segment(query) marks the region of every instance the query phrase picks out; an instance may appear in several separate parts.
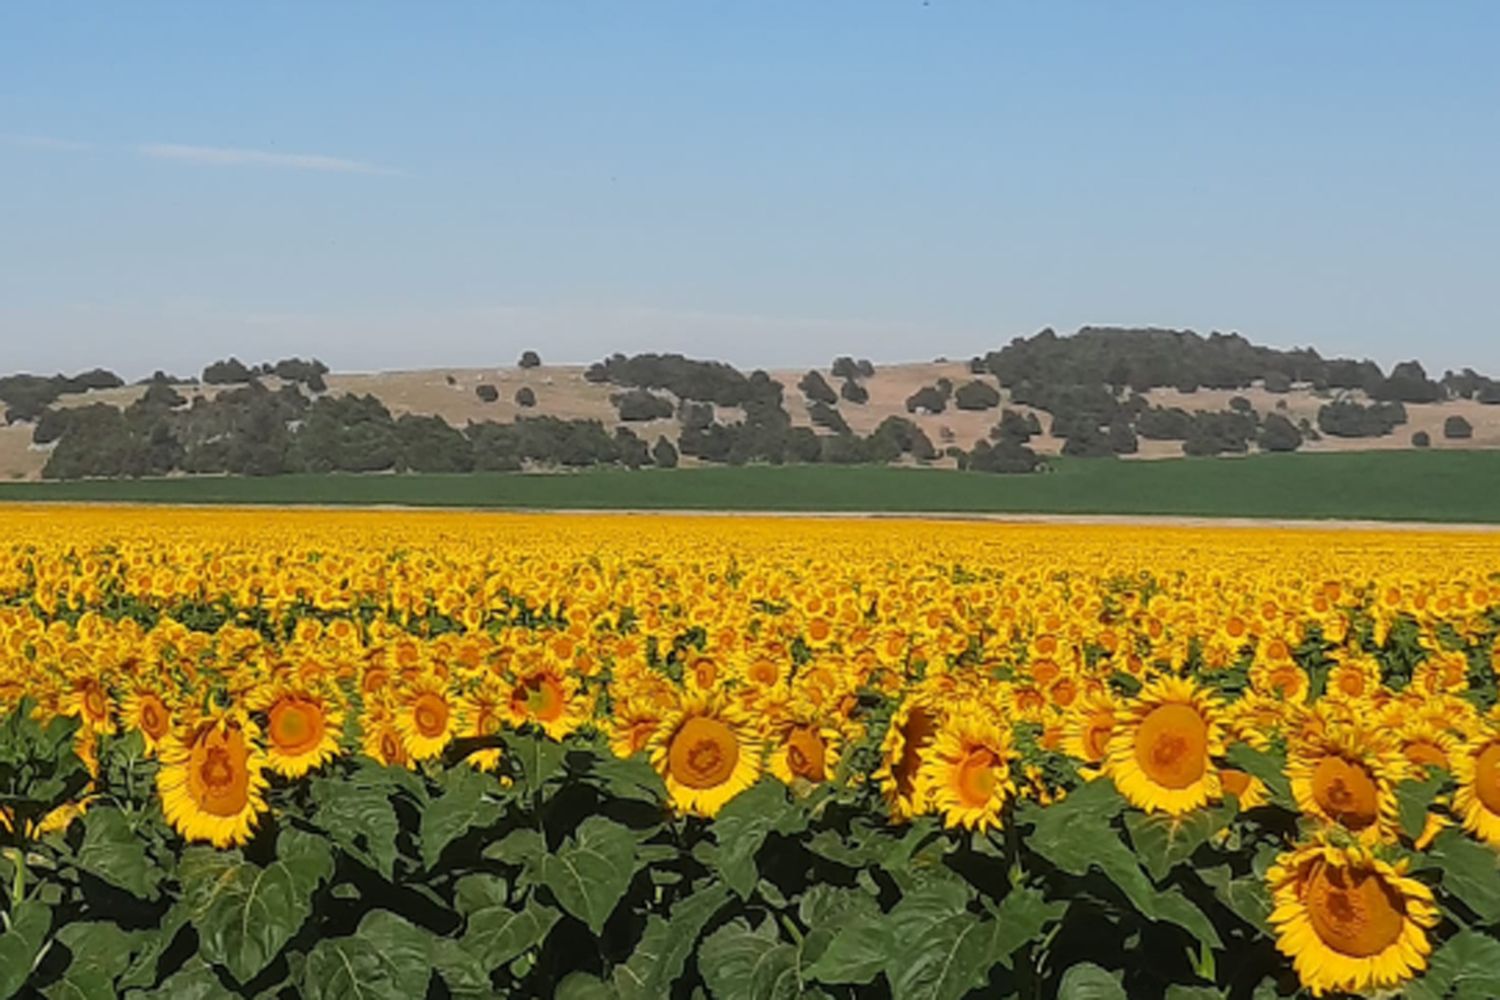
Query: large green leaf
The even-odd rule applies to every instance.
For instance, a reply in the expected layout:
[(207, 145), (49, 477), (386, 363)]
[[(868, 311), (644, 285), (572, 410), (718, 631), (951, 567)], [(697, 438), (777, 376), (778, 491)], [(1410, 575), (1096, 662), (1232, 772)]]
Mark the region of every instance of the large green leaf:
[(1403, 830), (1409, 838), (1415, 840), (1424, 832), (1429, 809), (1438, 792), (1448, 780), (1446, 773), (1438, 772), (1424, 781), (1402, 781), (1396, 788), (1400, 822)]
[(794, 833), (806, 826), (806, 814), (791, 802), (783, 784), (767, 779), (746, 790), (725, 805), (714, 818), (713, 829), (717, 847), (709, 855), (710, 864), (742, 899), (748, 897), (760, 879), (754, 858), (770, 832)]
[(629, 829), (601, 816), (591, 816), (580, 824), (573, 837), (556, 851), (543, 857), (541, 865), (541, 879), (565, 911), (582, 921), (596, 934), (601, 933), (604, 924), (623, 896), (635, 871), (636, 840)]
[(307, 956), (301, 983), (302, 995), (308, 1000), (409, 1000), (426, 995), (431, 975), (431, 939), (427, 933), (389, 911), (377, 910), (366, 915), (353, 936), (321, 940)]
[(970, 893), (963, 884), (935, 882), (905, 896), (890, 913), (893, 947), (887, 959), (886, 972), (895, 1000), (957, 1000), (986, 982), (990, 969), (1002, 959), (997, 949), (999, 922), (967, 909)]
[(1494, 850), (1469, 839), (1461, 831), (1450, 828), (1438, 834), (1428, 852), (1426, 863), (1441, 870), (1442, 887), (1461, 900), (1487, 923), (1500, 922), (1500, 858)]
[(50, 908), (43, 903), (32, 900), (12, 907), (6, 917), (8, 925), (0, 936), (0, 1000), (7, 1000), (18, 993), (29, 978), (41, 952), (51, 926), (52, 916)]
[(504, 738), (509, 757), (519, 764), (521, 772), (520, 786), (532, 795), (539, 794), (547, 784), (563, 776), (566, 751), (564, 746), (540, 734), (508, 732)]
[(613, 1000), (615, 992), (611, 985), (593, 975), (576, 970), (566, 976), (558, 983), (551, 1000)]
[(1269, 929), (1268, 921), (1272, 908), (1272, 901), (1264, 881), (1254, 875), (1234, 876), (1229, 867), (1225, 865), (1212, 868), (1199, 868), (1196, 872), (1204, 882), (1213, 888), (1218, 899), (1249, 924), (1263, 932)]
[(805, 965), (804, 978), (832, 984), (869, 984), (884, 969), (894, 946), (894, 934), (874, 897), (860, 890), (816, 886), (803, 896), (799, 909), (800, 919), (809, 929), (802, 944), (802, 960)]
[(431, 963), (448, 988), (450, 995), (461, 1000), (480, 1000), (494, 995), (488, 968), (484, 967), (478, 957), (465, 948), (462, 941), (435, 937), (430, 940)]
[[(1135, 909), (1148, 919), (1176, 924), (1195, 936), (1203, 944), (1212, 948), (1221, 947), (1221, 941), (1211, 921), (1177, 889), (1159, 891), (1143, 871), (1136, 853), (1126, 846), (1109, 821), (1115, 808), (1103, 792), (1091, 792), (1088, 800), (1068, 810), (1072, 795), (1060, 805), (1041, 810), (1027, 845), (1066, 873), (1082, 876), (1095, 867), (1122, 892)], [(1094, 782), (1085, 789), (1091, 789), (1103, 783)]]
[(1244, 743), (1235, 743), (1229, 747), (1226, 758), (1229, 764), (1261, 780), (1266, 786), (1273, 804), (1292, 811), (1296, 809), (1289, 782), (1285, 774), (1285, 759), (1283, 754), (1258, 750)]
[(50, 1000), (114, 1000), (118, 995), (114, 981), (130, 964), (135, 944), (134, 936), (105, 921), (67, 924), (58, 931), (57, 940), (68, 948), (73, 958), (59, 980), (44, 990)]
[(517, 879), (517, 884), (524, 887), (540, 879), (542, 862), (548, 853), (545, 839), (539, 831), (527, 828), (518, 828), (484, 849), (481, 855), (486, 859), (499, 861), (504, 864), (520, 866), (522, 870)]
[(1196, 810), (1186, 816), (1180, 817), (1131, 811), (1124, 814), (1133, 847), (1154, 880), (1161, 881), (1175, 865), (1186, 862), (1199, 847), (1234, 819), (1237, 809), (1233, 803), (1226, 802), (1217, 806)]
[(1500, 940), (1479, 931), (1462, 931), (1446, 942), (1432, 955), (1428, 971), (1419, 979), (1408, 986), (1406, 996), (1411, 1000), (1442, 1000), (1446, 997), (1453, 997), (1457, 1000), (1491, 1000), (1500, 995)]
[(178, 871), (183, 889), (182, 902), (198, 932), (201, 954), (210, 961), (225, 966), (238, 982), (247, 982), (264, 969), (311, 915), (314, 890), (334, 872), (330, 847), (322, 838), (286, 828), (277, 839), (277, 858), (264, 868), (245, 861), (237, 851), (192, 848), (184, 852)]
[(133, 991), (127, 994), (128, 1000), (234, 1000), (235, 994), (225, 988), (213, 968), (197, 955), (190, 957), (185, 965), (155, 989)]
[(117, 808), (92, 808), (83, 816), (84, 838), (78, 853), (78, 863), (80, 867), (103, 880), (138, 897), (148, 899), (154, 898), (162, 873), (160, 868), (149, 862), (144, 841), (131, 827), (125, 815)]
[(1117, 973), (1110, 973), (1094, 963), (1085, 962), (1074, 965), (1067, 969), (1062, 978), (1058, 993), (1059, 1000), (1129, 1000)]
[(1067, 909), (1067, 903), (1060, 901), (1048, 902), (1041, 891), (1028, 887), (1020, 887), (1011, 890), (1000, 903), (996, 911), (997, 927), (994, 948), (996, 959), (1007, 967), (1011, 965), (1010, 957), (1022, 946), (1037, 940), (1046, 926), (1061, 917)]
[(310, 795), (317, 808), (313, 819), (345, 852), (373, 868), (388, 880), (394, 878), (399, 823), (391, 798), (394, 788), (389, 784), (321, 777), (310, 782)]
[(642, 755), (622, 759), (609, 754), (594, 757), (590, 774), (612, 798), (626, 799), (657, 803), (664, 802), (667, 794), (663, 780)]
[(466, 766), (451, 768), (445, 775), (442, 794), (431, 800), (422, 811), (420, 826), (420, 846), (423, 865), (430, 869), (436, 865), (447, 845), (474, 827), (485, 827), (497, 823), (503, 808), (492, 796), (500, 790), (498, 783), (493, 777)]
[(485, 970), (490, 971), (508, 963), (525, 952), (541, 944), (560, 916), (556, 909), (529, 898), (517, 910), (505, 905), (486, 906), (471, 914), (461, 943), (464, 950), (476, 957)]
[(705, 938), (699, 950), (699, 969), (714, 1000), (791, 1000), (800, 996), (802, 987), (796, 946), (780, 941), (773, 921), (767, 919), (753, 931), (743, 919), (735, 919)]
[(685, 964), (695, 949), (705, 926), (726, 902), (729, 895), (728, 887), (720, 883), (689, 895), (674, 906), (667, 920), (655, 915), (649, 918), (640, 940), (625, 963), (614, 968), (612, 979), (615, 993), (622, 1000), (653, 1000), (672, 995), (672, 986), (682, 974)]

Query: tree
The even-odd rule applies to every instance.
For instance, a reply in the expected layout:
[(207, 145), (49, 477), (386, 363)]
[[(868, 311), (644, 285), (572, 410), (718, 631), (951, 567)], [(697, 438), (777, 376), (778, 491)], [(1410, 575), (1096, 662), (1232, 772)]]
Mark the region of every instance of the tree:
[(869, 391), (852, 379), (846, 379), (842, 384), (840, 390), (840, 396), (845, 400), (853, 404), (860, 405), (864, 404), (868, 401)]
[(668, 469), (677, 467), (679, 460), (678, 449), (664, 436), (659, 436), (652, 450), (651, 455), (654, 464), (660, 468)]
[(498, 389), (492, 384), (486, 383), (476, 386), (475, 393), (479, 400), (486, 403), (493, 403), (497, 401), (499, 397)]
[(537, 402), (537, 398), (535, 392), (529, 387), (522, 387), (515, 392), (514, 400), (517, 405), (524, 408), (530, 408), (535, 406)]
[(821, 401), (817, 401), (810, 404), (808, 408), (809, 418), (814, 425), (839, 433), (850, 433), (849, 426), (837, 409)]
[(838, 402), (838, 396), (820, 373), (814, 370), (809, 370), (798, 383), (798, 387), (804, 394), (810, 402), (834, 405)]
[(226, 360), (217, 361), (207, 366), (202, 372), (202, 381), (207, 384), (216, 385), (238, 384), (249, 382), (253, 377), (252, 371), (236, 358), (232, 357)]
[(1029, 441), (1032, 436), (1040, 431), (1039, 424), (1034, 431), (1032, 422), (1018, 412), (1007, 408), (1002, 411), (1000, 421), (991, 429), (989, 436), (994, 441), (1011, 441), (1018, 444), (1023, 444)]
[(1266, 417), (1261, 426), (1257, 443), (1263, 452), (1295, 452), (1303, 442), (1303, 436), (1293, 422), (1279, 413), (1272, 413)]
[(859, 375), (859, 370), (854, 358), (847, 356), (842, 356), (835, 359), (830, 370), (833, 377), (849, 380), (856, 379)]
[(533, 350), (526, 350), (521, 355), (518, 362), (519, 367), (523, 369), (529, 369), (538, 367), (542, 364), (538, 353)]
[(610, 396), (622, 421), (639, 422), (670, 418), (674, 413), (674, 407), (670, 400), (644, 389), (633, 389)]
[(1265, 374), (1263, 385), (1267, 392), (1277, 394), (1284, 394), (1290, 392), (1292, 388), (1292, 379), (1283, 372), (1272, 370)]
[(1470, 439), (1473, 434), (1473, 427), (1467, 419), (1459, 415), (1453, 415), (1446, 418), (1443, 431), (1444, 438), (1452, 440)]
[(988, 383), (978, 379), (965, 384), (957, 389), (953, 397), (955, 405), (958, 409), (971, 411), (995, 408), (1000, 404), (1001, 398), (999, 391)]
[(1419, 449), (1425, 449), (1431, 447), (1431, 438), (1427, 431), (1417, 431), (1412, 436), (1411, 441), (1413, 446)]
[(946, 408), (948, 395), (939, 388), (928, 386), (918, 390), (906, 399), (905, 406), (908, 413), (916, 413), (919, 409), (931, 414), (942, 413)]

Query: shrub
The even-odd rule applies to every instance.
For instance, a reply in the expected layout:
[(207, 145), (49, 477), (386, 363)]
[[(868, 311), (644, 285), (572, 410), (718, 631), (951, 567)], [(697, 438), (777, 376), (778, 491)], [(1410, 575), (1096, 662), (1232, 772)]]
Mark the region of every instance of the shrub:
[(959, 452), (958, 463), (961, 469), (994, 473), (1018, 474), (1035, 472), (1041, 465), (1041, 458), (1030, 447), (1011, 441), (1002, 441), (992, 446), (987, 442), (980, 440), (969, 454)]
[(985, 410), (999, 406), (1001, 399), (999, 391), (989, 383), (979, 380), (974, 380), (958, 388), (953, 397), (955, 406), (961, 410)]
[(524, 408), (531, 408), (535, 406), (537, 402), (537, 398), (535, 392), (529, 387), (522, 387), (514, 394), (514, 400), (517, 405)]
[(989, 435), (992, 440), (999, 441), (1007, 440), (1020, 444), (1026, 443), (1035, 434), (1040, 433), (1040, 426), (1034, 414), (1024, 416), (1018, 412), (1007, 408), (1002, 411), (1000, 420), (991, 430)]
[(1252, 414), (1255, 412), (1252, 404), (1249, 399), (1243, 396), (1237, 395), (1230, 398), (1228, 402), (1229, 409), (1236, 412), (1248, 414)]
[(644, 389), (636, 389), (612, 395), (611, 400), (616, 407), (619, 416), (622, 421), (637, 422), (669, 418), (674, 415), (674, 407), (670, 400)]
[(476, 386), (475, 393), (479, 400), (486, 403), (495, 403), (499, 397), (499, 391), (494, 385), (486, 383)]
[(1442, 386), (1428, 378), (1423, 366), (1418, 361), (1407, 361), (1396, 365), (1389, 377), (1374, 386), (1369, 392), (1375, 400), (1414, 403), (1430, 403), (1442, 399), (1445, 393)]
[(947, 395), (938, 388), (930, 386), (919, 389), (905, 400), (905, 407), (908, 413), (915, 413), (921, 410), (931, 414), (941, 413), (946, 409)]
[(1350, 438), (1383, 436), (1392, 432), (1395, 427), (1405, 423), (1407, 416), (1404, 406), (1399, 402), (1373, 403), (1366, 406), (1351, 400), (1337, 400), (1320, 407), (1317, 416), (1317, 426), (1322, 432), (1333, 436)]
[(236, 358), (232, 357), (226, 360), (217, 361), (204, 368), (202, 375), (202, 381), (206, 384), (215, 385), (238, 384), (249, 382), (253, 377), (252, 371)]
[(1470, 439), (1473, 434), (1473, 427), (1467, 419), (1459, 415), (1453, 415), (1446, 418), (1444, 423), (1443, 434), (1446, 439), (1455, 440)]
[(850, 429), (847, 423), (837, 409), (820, 401), (810, 403), (808, 408), (809, 418), (814, 425), (843, 434), (850, 433)]
[(1291, 377), (1281, 371), (1268, 371), (1264, 377), (1263, 386), (1267, 392), (1278, 394), (1284, 394), (1291, 391), (1293, 384)]
[(539, 367), (542, 363), (538, 353), (533, 350), (526, 350), (521, 355), (518, 361), (519, 368), (528, 369)]
[(815, 371), (808, 371), (798, 383), (798, 387), (810, 402), (831, 405), (836, 404), (839, 397), (819, 372)]
[(1431, 447), (1431, 438), (1427, 431), (1417, 431), (1412, 436), (1411, 442), (1415, 448), (1424, 449)]
[(1269, 452), (1295, 452), (1303, 442), (1302, 434), (1290, 420), (1277, 412), (1267, 416), (1261, 426), (1258, 439), (1260, 449)]
[(840, 390), (841, 398), (856, 405), (865, 404), (868, 400), (870, 392), (853, 379), (846, 379), (842, 384)]
[(677, 467), (679, 460), (678, 449), (664, 436), (659, 436), (652, 450), (651, 455), (653, 463), (660, 468), (668, 469)]

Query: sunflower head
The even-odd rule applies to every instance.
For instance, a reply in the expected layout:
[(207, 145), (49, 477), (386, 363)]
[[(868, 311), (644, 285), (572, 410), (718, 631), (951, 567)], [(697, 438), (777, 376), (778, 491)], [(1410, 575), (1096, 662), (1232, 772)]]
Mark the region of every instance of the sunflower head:
[(928, 799), (917, 779), (925, 753), (937, 734), (940, 718), (936, 708), (927, 704), (927, 698), (915, 692), (908, 695), (892, 717), (882, 743), (882, 763), (873, 775), (885, 797), (893, 821), (902, 822), (927, 812)]
[(1165, 678), (1150, 682), (1124, 710), (1124, 716), (1109, 746), (1108, 771), (1123, 796), (1138, 808), (1180, 815), (1202, 806), (1220, 794), (1219, 773), (1211, 759), (1224, 751), (1217, 714), (1217, 702), (1187, 679)]
[(1465, 743), (1454, 755), (1454, 777), (1458, 786), (1454, 801), (1454, 807), (1466, 830), (1492, 846), (1500, 848), (1500, 728), (1478, 734)]
[(1303, 984), (1316, 995), (1342, 991), (1360, 994), (1396, 988), (1424, 969), (1431, 946), (1425, 931), (1440, 919), (1431, 891), (1399, 868), (1377, 858), (1365, 847), (1336, 848), (1325, 840), (1302, 846), (1281, 855), (1266, 875), (1275, 902), (1270, 921), (1276, 932), (1278, 949), (1290, 958)]
[(754, 783), (761, 771), (762, 742), (746, 716), (732, 704), (701, 696), (689, 698), (681, 708), (662, 719), (648, 744), (652, 764), (663, 778), (672, 801), (681, 811), (711, 818), (733, 797)]
[(946, 827), (961, 826), (982, 831), (998, 827), (1007, 801), (1015, 795), (1016, 786), (1012, 778), (1011, 763), (1015, 755), (1009, 732), (998, 725), (992, 716), (972, 706), (965, 706), (950, 713), (934, 740), (919, 773), (919, 780), (936, 808), (942, 813)]
[(1289, 748), (1286, 773), (1299, 809), (1326, 824), (1338, 825), (1370, 844), (1395, 837), (1398, 805), (1395, 788), (1408, 772), (1406, 762), (1394, 745), (1380, 733), (1346, 720), (1333, 720), (1321, 727), (1308, 726), (1294, 738)]
[(249, 703), (263, 715), (267, 767), (284, 777), (297, 778), (320, 766), (337, 754), (344, 720), (343, 712), (336, 701), (313, 688), (288, 683), (268, 686), (255, 692)]
[(262, 775), (263, 755), (257, 744), (259, 730), (241, 710), (218, 711), (174, 733), (162, 750), (157, 782), (165, 817), (186, 839), (207, 841), (220, 848), (246, 842), (266, 807), (263, 795), (267, 783)]

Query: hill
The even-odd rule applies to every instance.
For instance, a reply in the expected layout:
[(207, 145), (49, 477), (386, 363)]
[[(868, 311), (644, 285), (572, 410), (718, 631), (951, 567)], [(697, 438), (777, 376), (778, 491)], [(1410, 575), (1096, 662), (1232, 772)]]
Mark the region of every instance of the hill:
[(1047, 330), (971, 360), (872, 365), (846, 357), (818, 369), (743, 373), (725, 364), (660, 355), (614, 356), (589, 366), (543, 364), (534, 355), (513, 366), (344, 374), (295, 358), (253, 367), (218, 361), (192, 381), (161, 375), (134, 386), (98, 369), (72, 378), (0, 377), (8, 424), (0, 429), (0, 480), (227, 472), (501, 470), (593, 465), (794, 463), (915, 464), (1008, 471), (1029, 469), (1049, 456), (1158, 458), (1269, 451), (1335, 452), (1410, 449), (1418, 439), (1435, 449), (1500, 448), (1500, 384), (1468, 370), (1433, 379), (1414, 361), (1385, 372), (1371, 362), (1323, 358), (1310, 348), (1285, 351), (1257, 346), (1235, 335), (1087, 328), (1067, 338)]

